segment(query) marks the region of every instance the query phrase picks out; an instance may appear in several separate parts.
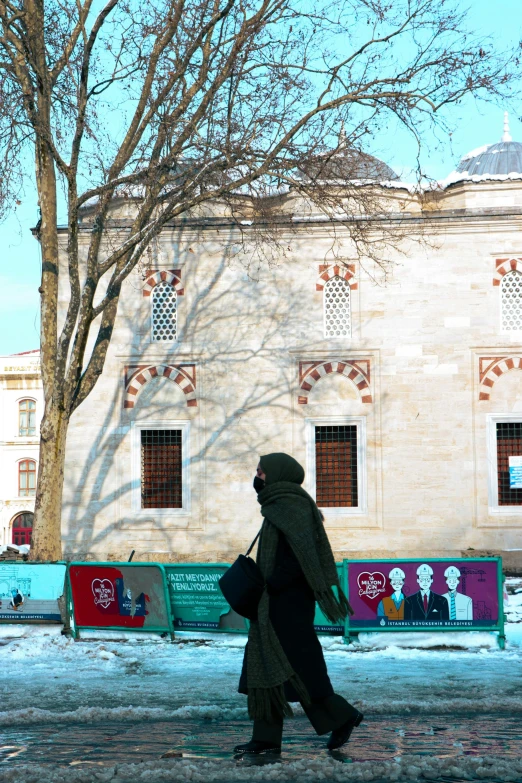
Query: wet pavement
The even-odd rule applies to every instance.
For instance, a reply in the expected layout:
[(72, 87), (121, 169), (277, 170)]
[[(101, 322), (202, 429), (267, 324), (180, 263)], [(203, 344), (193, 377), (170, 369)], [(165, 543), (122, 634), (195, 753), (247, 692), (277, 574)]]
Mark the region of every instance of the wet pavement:
[[(0, 728), (0, 770), (24, 764), (95, 767), (154, 761), (170, 750), (175, 764), (175, 758), (216, 760), (229, 758), (234, 764), (243, 765), (257, 763), (253, 758), (234, 759), (232, 750), (235, 744), (249, 739), (251, 724), (247, 721), (218, 721), (185, 720), (181, 721), (150, 721), (129, 723), (53, 724)], [(328, 754), (325, 748), (325, 738), (316, 737), (304, 715), (286, 722), (282, 757), (261, 759), (262, 763), (286, 763), (300, 759), (317, 759), (331, 755), (340, 762), (391, 761), (410, 755), (433, 757), (443, 759), (466, 756), (487, 756), (514, 759), (522, 758), (522, 728), (519, 716), (476, 716), (440, 717), (431, 721), (425, 717), (369, 718), (355, 731), (348, 746), (335, 754)]]

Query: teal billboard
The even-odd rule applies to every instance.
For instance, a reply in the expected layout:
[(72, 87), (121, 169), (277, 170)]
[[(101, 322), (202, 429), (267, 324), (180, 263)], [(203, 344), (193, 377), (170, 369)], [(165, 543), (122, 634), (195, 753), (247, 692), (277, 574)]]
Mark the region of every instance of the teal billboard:
[(64, 594), (64, 588), (66, 568), (65, 564), (39, 564), (7, 562), (0, 564), (0, 622), (19, 623), (38, 622), (62, 623), (62, 618), (59, 602)]
[(224, 598), (217, 582), (229, 566), (225, 564), (198, 564), (178, 564), (165, 566), (167, 577), (174, 629), (240, 632), (247, 632), (247, 622), (233, 611)]

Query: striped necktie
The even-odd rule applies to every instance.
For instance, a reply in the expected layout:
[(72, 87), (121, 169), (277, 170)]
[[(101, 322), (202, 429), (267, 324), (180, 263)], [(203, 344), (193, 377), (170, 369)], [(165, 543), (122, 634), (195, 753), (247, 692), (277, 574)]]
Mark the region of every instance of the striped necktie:
[(455, 594), (455, 593), (456, 592), (452, 591), (450, 593), (450, 619), (455, 621), (456, 617)]

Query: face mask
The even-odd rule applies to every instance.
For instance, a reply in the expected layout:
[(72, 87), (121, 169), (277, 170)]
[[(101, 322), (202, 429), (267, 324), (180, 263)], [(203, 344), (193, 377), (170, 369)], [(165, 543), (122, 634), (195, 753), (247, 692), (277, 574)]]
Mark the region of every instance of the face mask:
[(265, 481), (258, 476), (256, 475), (254, 478), (253, 482), (253, 486), (256, 492), (257, 493), (261, 492), (265, 487)]

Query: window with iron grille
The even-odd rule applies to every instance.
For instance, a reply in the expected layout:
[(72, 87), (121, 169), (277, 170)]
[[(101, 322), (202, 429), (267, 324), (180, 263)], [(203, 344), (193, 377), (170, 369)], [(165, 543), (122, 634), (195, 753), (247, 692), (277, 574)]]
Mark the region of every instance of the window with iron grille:
[(348, 282), (339, 276), (335, 276), (326, 283), (324, 287), (324, 330), (326, 338), (342, 338), (351, 336), (351, 316), (350, 287)]
[(359, 506), (358, 497), (358, 453), (357, 442), (358, 434), (356, 425), (326, 425), (324, 426), (315, 426), (315, 461), (316, 483), (316, 501), (318, 506), (322, 508), (335, 507), (355, 507)]
[(168, 282), (162, 281), (155, 286), (152, 293), (152, 341), (175, 341), (177, 338), (177, 294), (175, 288)]
[(507, 331), (522, 331), (522, 274), (514, 270), (505, 275), (502, 279), (501, 287), (502, 317), (502, 330)]
[(141, 508), (165, 509), (172, 508), (182, 508), (183, 503), (182, 448), (182, 431), (164, 429), (156, 430), (142, 429), (140, 433), (141, 441)]
[(498, 506), (511, 506), (522, 505), (522, 489), (511, 489), (509, 475), (509, 456), (522, 456), (522, 421), (518, 422), (496, 422), (497, 458), (498, 498)]
[(36, 405), (35, 400), (25, 399), (19, 402), (19, 435), (21, 436), (30, 437), (35, 435), (36, 431), (35, 423)]
[(23, 460), (18, 463), (19, 475), (19, 496), (24, 497), (31, 496), (35, 496), (36, 486), (36, 462), (33, 460)]

